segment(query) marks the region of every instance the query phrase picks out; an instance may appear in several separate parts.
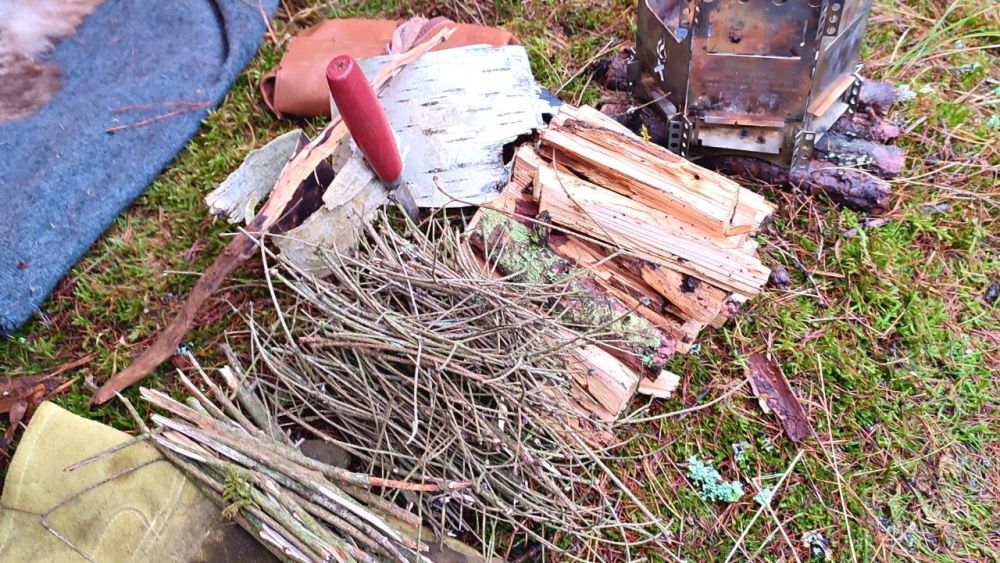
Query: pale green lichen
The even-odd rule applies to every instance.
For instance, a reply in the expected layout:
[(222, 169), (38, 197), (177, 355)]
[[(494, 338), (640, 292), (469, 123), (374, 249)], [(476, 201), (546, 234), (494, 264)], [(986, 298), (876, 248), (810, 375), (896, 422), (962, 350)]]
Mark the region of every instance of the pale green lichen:
[(620, 329), (622, 333), (627, 335), (627, 341), (633, 346), (655, 350), (659, 348), (661, 340), (658, 331), (645, 319), (637, 315), (630, 315), (623, 318), (619, 321), (621, 325)]
[(773, 497), (773, 490), (765, 487), (760, 490), (754, 497), (754, 501), (763, 506), (769, 506)]
[(961, 75), (966, 76), (974, 73), (982, 67), (981, 63), (977, 61), (972, 63), (962, 64), (955, 67), (957, 72)]
[(602, 327), (601, 332), (620, 335), (631, 350), (642, 352), (641, 356), (644, 364), (653, 368), (656, 352), (661, 346), (660, 334), (651, 323), (634, 312), (623, 316), (620, 307), (616, 308), (614, 301), (597, 294), (583, 282), (582, 270), (569, 264), (540, 245), (541, 233), (517, 222), (496, 211), (485, 210), (475, 228), (476, 235), (489, 244), (495, 244), (497, 228), (503, 233), (507, 246), (492, 256), (501, 270), (518, 282), (535, 284), (567, 282), (569, 293), (565, 298), (575, 300), (575, 306), (569, 309), (566, 321), (585, 330)]
[(832, 555), (831, 542), (820, 533), (815, 531), (808, 531), (803, 534), (801, 539), (805, 547), (811, 551), (813, 558), (820, 558), (825, 561), (832, 561)]
[(909, 84), (901, 83), (896, 85), (896, 89), (897, 99), (901, 102), (907, 102), (911, 101), (916, 98), (917, 92), (913, 91)]
[(230, 468), (226, 476), (223, 488), (223, 501), (225, 505), (222, 511), (223, 517), (228, 520), (232, 520), (241, 510), (251, 508), (256, 508), (257, 505), (253, 498), (253, 489), (254, 485), (248, 472), (234, 468)]
[(648, 368), (652, 369), (655, 364), (655, 358), (650, 354), (646, 354), (641, 357), (641, 361), (642, 365)]
[(483, 210), (483, 214), (476, 226), (475, 231), (485, 241), (493, 241), (492, 235), (498, 228), (503, 231), (512, 247), (496, 253), (493, 257), (504, 272), (515, 277), (520, 282), (536, 284), (556, 282), (564, 277), (565, 273), (558, 273), (554, 266), (557, 261), (555, 257), (532, 243), (533, 234), (531, 229), (510, 219), (498, 212), (490, 210)]
[(518, 244), (526, 245), (533, 242), (533, 234), (531, 229), (517, 222), (510, 221), (508, 227), (508, 235), (512, 241)]
[(734, 452), (734, 456), (735, 460), (738, 464), (744, 462), (746, 458), (746, 453), (750, 450), (751, 446), (750, 442), (744, 441), (740, 441), (732, 444), (732, 448)]
[(698, 488), (699, 496), (708, 501), (722, 501), (731, 503), (739, 500), (744, 494), (743, 485), (738, 481), (725, 481), (717, 470), (713, 468), (710, 461), (702, 461), (697, 455), (693, 455), (688, 458), (688, 476)]

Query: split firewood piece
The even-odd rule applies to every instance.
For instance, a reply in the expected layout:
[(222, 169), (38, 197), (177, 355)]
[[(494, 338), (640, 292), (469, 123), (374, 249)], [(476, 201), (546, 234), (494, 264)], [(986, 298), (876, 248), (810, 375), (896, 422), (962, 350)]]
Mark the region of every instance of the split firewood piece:
[(638, 388), (638, 393), (662, 399), (670, 398), (680, 383), (680, 377), (670, 371), (664, 370), (655, 379), (643, 378), (640, 382)]
[(695, 320), (705, 323), (712, 323), (722, 312), (728, 299), (728, 293), (700, 279), (640, 260), (626, 260), (626, 269), (630, 265), (637, 270), (643, 280), (682, 312)]
[(558, 232), (552, 232), (547, 239), (548, 246), (552, 251), (579, 267), (590, 271), (607, 285), (628, 293), (638, 300), (648, 302), (647, 306), (657, 311), (663, 311), (668, 302), (655, 289), (621, 265), (621, 258), (614, 256), (613, 252), (599, 245), (582, 240), (577, 237)]
[[(730, 220), (736, 225), (744, 221), (750, 222), (752, 228), (745, 232), (757, 231), (761, 225), (774, 211), (774, 207), (762, 196), (737, 184), (727, 177), (716, 173), (677, 155), (658, 144), (644, 140), (618, 121), (596, 109), (588, 106), (576, 108), (572, 106), (562, 106), (562, 111), (554, 119), (555, 128), (562, 126), (569, 120), (588, 123), (625, 137), (628, 145), (636, 150), (641, 162), (662, 160), (690, 168), (691, 177), (698, 181), (718, 182), (727, 190), (734, 190), (737, 195), (735, 211)], [(600, 131), (586, 130), (583, 135), (600, 139)], [(739, 233), (733, 232), (726, 236), (731, 236)]]
[(605, 290), (627, 307), (634, 310), (656, 328), (676, 340), (676, 353), (686, 353), (690, 351), (692, 345), (705, 325), (694, 320), (678, 320), (667, 315), (658, 313), (645, 306), (643, 302), (635, 298), (626, 292), (618, 289), (613, 286), (608, 286)]
[(686, 353), (705, 323), (691, 322), (679, 316), (680, 311), (672, 308), (660, 294), (642, 280), (620, 266), (618, 258), (611, 258), (611, 253), (597, 245), (582, 241), (575, 237), (552, 233), (548, 239), (548, 247), (558, 255), (576, 266), (591, 272), (603, 289), (637, 312), (657, 328), (678, 341), (678, 352)]
[(706, 281), (722, 289), (750, 296), (758, 294), (767, 281), (770, 271), (756, 257), (741, 249), (723, 248), (706, 239), (697, 231), (676, 222), (672, 217), (626, 197), (543, 165), (534, 180), (542, 185), (541, 213), (546, 213), (553, 223), (611, 244), (639, 258), (662, 265)]
[(548, 237), (548, 246), (557, 254), (582, 268), (589, 269), (610, 286), (626, 292), (635, 299), (646, 302), (650, 309), (681, 318), (688, 317), (699, 325), (712, 324), (716, 329), (729, 320), (742, 303), (746, 301), (746, 297), (730, 294), (701, 280), (640, 259), (623, 255), (612, 258), (612, 252), (604, 247), (571, 236), (553, 233)]
[(606, 351), (634, 370), (659, 373), (665, 361), (677, 351), (677, 341), (669, 337), (636, 312), (632, 311), (603, 289), (592, 274), (576, 267), (539, 244), (535, 231), (496, 211), (483, 209), (483, 215), (469, 239), (474, 248), (495, 268), (502, 274), (524, 283), (546, 283), (565, 282), (566, 293), (553, 297), (554, 305), (562, 311), (563, 322), (582, 331), (597, 331), (592, 338)]
[(594, 345), (586, 345), (573, 350), (574, 364), (569, 368), (577, 383), (585, 390), (604, 408), (613, 416), (612, 420), (616, 420), (624, 410), (636, 392), (640, 383), (640, 378), (638, 374), (624, 365), (609, 353)]
[(773, 208), (759, 195), (743, 188), (728, 178), (700, 167), (665, 149), (606, 123), (607, 117), (594, 110), (588, 112), (564, 105), (541, 136), (543, 157), (553, 149), (565, 154), (568, 161), (563, 163), (588, 179), (657, 210), (668, 213), (678, 220), (702, 227), (710, 234), (721, 236), (739, 235), (754, 231), (773, 212)]
[(531, 144), (523, 144), (516, 150), (513, 164), (510, 183), (519, 188), (521, 193), (526, 193), (533, 184), (535, 175), (538, 167), (541, 161), (540, 157)]
[[(303, 210), (295, 208), (313, 205), (327, 184), (318, 182), (317, 170), (334, 153), (347, 132), (346, 125), (338, 118), (334, 118), (316, 138), (294, 156), (284, 168), (267, 202), (245, 230), (234, 237), (216, 260), (198, 281), (179, 312), (164, 331), (160, 333), (153, 345), (126, 368), (113, 376), (95, 393), (90, 402), (92, 406), (104, 404), (122, 390), (144, 378), (174, 353), (193, 324), (202, 306), (233, 270), (257, 251), (258, 237), (271, 232), (281, 219), (291, 216), (285, 229), (301, 223), (305, 218)], [(433, 37), (386, 65), (372, 81), (373, 88), (378, 92), (406, 66), (450, 36), (456, 28), (445, 28)]]

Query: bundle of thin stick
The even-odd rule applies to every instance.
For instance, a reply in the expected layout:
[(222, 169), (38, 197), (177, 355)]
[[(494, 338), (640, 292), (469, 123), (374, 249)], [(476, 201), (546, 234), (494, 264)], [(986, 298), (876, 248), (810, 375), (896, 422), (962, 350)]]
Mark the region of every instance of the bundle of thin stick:
[(429, 547), (420, 541), (420, 518), (369, 492), (373, 486), (384, 490), (453, 491), (466, 487), (469, 483), (399, 481), (353, 472), (312, 459), (297, 450), (261, 401), (238, 381), (230, 367), (218, 371), (224, 375), (231, 398), (198, 367), (199, 381), (210, 389), (218, 404), (209, 399), (193, 382), (178, 372), (190, 395), (186, 406), (161, 392), (142, 387), (142, 399), (172, 416), (152, 415), (155, 430), (147, 430), (140, 438), (149, 437), (165, 456), (189, 475), (223, 510), (223, 514), (236, 520), (276, 556), (285, 561), (400, 561), (431, 561), (422, 555)]
[(664, 537), (667, 528), (611, 471), (614, 460), (607, 445), (612, 426), (593, 413), (575, 374), (581, 369), (569, 351), (600, 335), (601, 326), (588, 335), (565, 328), (545, 305), (566, 290), (566, 284), (520, 283), (496, 278), (448, 224), (437, 216), (420, 228), (407, 221), (401, 235), (384, 216), (370, 225), (356, 253), (350, 256), (331, 250), (318, 250), (332, 275), (321, 281), (281, 259), (265, 271), (277, 305), (285, 302), (271, 328), (249, 322), (253, 354), (247, 374), (275, 406), (283, 424), (346, 449), (370, 473), (434, 483), (470, 483), (465, 489), (449, 486), (434, 490), (398, 487), (382, 489), (388, 502), (413, 505), (420, 519), (441, 535), (465, 533), (478, 540), (486, 556), (495, 557), (498, 542), (512, 531), (570, 559), (595, 560), (610, 546), (617, 554)]

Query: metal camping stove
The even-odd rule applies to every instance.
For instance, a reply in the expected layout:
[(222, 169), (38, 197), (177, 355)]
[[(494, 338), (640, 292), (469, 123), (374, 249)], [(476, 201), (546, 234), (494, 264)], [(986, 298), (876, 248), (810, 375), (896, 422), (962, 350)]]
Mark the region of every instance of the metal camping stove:
[(814, 144), (843, 113), (854, 111), (861, 83), (856, 74), (861, 44), (872, 0), (639, 0), (637, 58), (631, 70), (637, 97), (651, 102), (669, 122), (668, 148), (685, 156), (741, 152), (795, 167), (807, 162)]

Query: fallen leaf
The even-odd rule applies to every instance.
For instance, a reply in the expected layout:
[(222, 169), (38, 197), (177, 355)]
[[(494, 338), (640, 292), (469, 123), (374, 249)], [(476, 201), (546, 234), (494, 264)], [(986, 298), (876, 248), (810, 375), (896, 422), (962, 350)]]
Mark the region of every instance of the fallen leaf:
[(32, 401), (39, 396), (42, 400), (67, 381), (63, 378), (51, 375), (42, 375), (40, 376), (0, 377), (0, 414), (11, 412), (15, 405), (23, 401)]
[(8, 414), (9, 424), (0, 441), (0, 453), (5, 453), (12, 442), (15, 433), (20, 423), (28, 419), (37, 407), (44, 401), (70, 384), (68, 381), (54, 373), (45, 375), (10, 377), (0, 377), (0, 414)]
[(27, 400), (21, 400), (11, 406), (9, 413), (9, 419), (10, 423), (3, 437), (3, 442), (4, 450), (6, 450), (7, 446), (12, 443), (15, 431), (20, 423), (24, 418), (29, 406)]
[(814, 433), (813, 429), (800, 403), (793, 393), (778, 364), (770, 360), (764, 354), (754, 354), (749, 357), (747, 373), (751, 386), (760, 403), (762, 409), (767, 413), (773, 410), (781, 421), (788, 437), (797, 443)]

